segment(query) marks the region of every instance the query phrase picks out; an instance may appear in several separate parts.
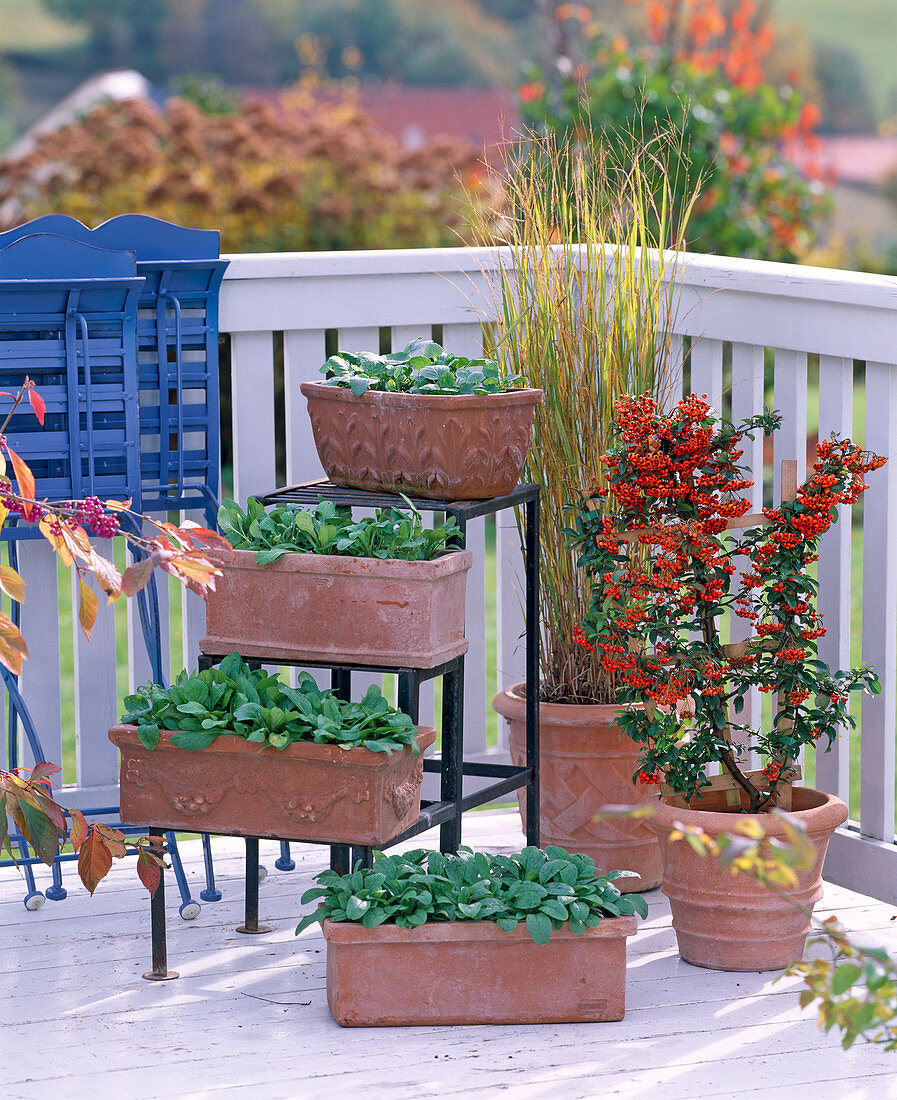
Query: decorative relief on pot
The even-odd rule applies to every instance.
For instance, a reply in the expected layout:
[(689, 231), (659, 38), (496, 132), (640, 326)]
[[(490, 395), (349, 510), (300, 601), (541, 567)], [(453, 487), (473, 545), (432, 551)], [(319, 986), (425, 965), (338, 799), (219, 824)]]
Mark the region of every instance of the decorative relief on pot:
[(186, 816), (203, 816), (208, 814), (224, 797), (227, 791), (227, 787), (222, 787), (212, 792), (197, 790), (193, 790), (185, 792), (170, 791), (169, 796), (172, 805)]
[(360, 789), (349, 784), (345, 784), (336, 789), (331, 788), (326, 792), (326, 796), (315, 799), (290, 799), (283, 803), (283, 809), (286, 817), (291, 821), (313, 823), (325, 820), (339, 803), (349, 801), (356, 805), (370, 801), (371, 793), (369, 789)]
[(358, 399), (347, 390), (305, 382), (301, 388), (307, 399), (316, 447), (325, 471), (334, 483), (355, 488), (411, 492), (431, 498), (479, 499), (509, 493), (519, 479), (541, 390), (514, 391), (506, 394), (434, 397), (370, 392)]
[(145, 761), (139, 757), (123, 757), (122, 762), (122, 770), (127, 781), (141, 788), (145, 787), (149, 781), (145, 765)]

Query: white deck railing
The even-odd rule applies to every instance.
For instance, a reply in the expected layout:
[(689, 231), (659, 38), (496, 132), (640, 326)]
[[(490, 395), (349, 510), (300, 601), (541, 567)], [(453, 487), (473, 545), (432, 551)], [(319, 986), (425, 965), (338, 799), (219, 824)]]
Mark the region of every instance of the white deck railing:
[[(277, 484), (275, 439), (286, 439), (286, 483), (309, 480), (321, 473), (298, 383), (317, 377), (329, 329), (345, 350), (376, 349), (386, 327), (394, 349), (440, 325), (445, 346), (458, 353), (482, 349), (482, 324), (494, 311), (488, 280), (498, 258), (487, 248), (232, 256), (221, 295), (221, 330), (231, 335), (232, 426), (235, 495), (240, 501)], [(804, 470), (809, 420), (815, 420), (817, 395), (819, 434), (851, 433), (873, 451), (891, 453), (897, 430), (897, 279), (777, 264), (692, 256), (682, 264), (682, 292), (677, 331), (690, 355), (684, 382), (738, 420), (764, 405), (764, 363), (773, 363), (775, 405), (786, 418), (775, 445), (774, 471), (782, 458), (796, 458)], [(851, 592), (862, 584), (862, 660), (878, 668), (884, 691), (863, 701), (857, 821), (840, 831), (832, 845), (826, 872), (834, 882), (897, 903), (897, 850), (895, 846), (895, 708), (897, 704), (897, 458), (873, 476), (853, 538), (863, 535), (861, 575), (851, 575), (851, 525), (844, 521), (826, 537), (819, 567), (820, 603), (828, 629), (820, 654), (839, 668), (850, 661)], [(521, 679), (518, 539), (510, 516), (503, 516), (497, 536), (497, 586), (498, 668), (496, 682), (486, 683), (484, 521), (468, 532), (477, 563), (469, 582), (466, 742), (469, 752), (487, 752), (486, 713), (496, 687)], [(74, 686), (78, 785), (69, 793), (76, 803), (99, 805), (116, 799), (116, 759), (104, 733), (119, 709), (114, 672), (116, 653), (114, 616), (102, 613), (89, 645), (74, 631)], [(60, 642), (56, 564), (47, 548), (36, 544), (24, 546), (22, 571), (30, 587), (22, 624), (32, 652), (22, 682), (50, 759), (61, 759), (59, 655), (72, 641)], [(848, 799), (851, 788), (849, 743), (844, 737), (831, 753), (817, 756), (816, 784)], [(183, 660), (192, 666), (203, 627), (202, 602), (188, 594), (183, 601)], [(129, 682), (143, 682), (149, 675), (129, 608)], [(275, 340), (283, 339), (284, 408), (275, 406)], [(754, 505), (777, 500), (778, 486), (756, 485)], [(762, 466), (762, 441), (745, 454), (756, 470)]]

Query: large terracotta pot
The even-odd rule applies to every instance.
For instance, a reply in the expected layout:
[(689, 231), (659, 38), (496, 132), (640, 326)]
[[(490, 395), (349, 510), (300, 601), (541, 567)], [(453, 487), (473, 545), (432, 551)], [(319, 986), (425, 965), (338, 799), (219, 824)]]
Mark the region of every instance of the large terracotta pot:
[[(742, 815), (725, 810), (724, 796), (711, 793), (692, 805), (706, 804), (707, 809), (675, 808), (659, 799), (652, 825), (660, 840), (664, 864), (662, 889), (669, 899), (681, 957), (689, 963), (710, 969), (732, 971), (763, 971), (780, 969), (802, 956), (811, 919), (768, 888), (742, 873), (732, 875), (717, 859), (699, 856), (685, 841), (668, 839), (677, 823), (698, 827), (711, 836), (734, 832)], [(839, 798), (811, 789), (794, 787), (791, 816), (801, 824), (818, 852), (811, 870), (798, 873), (799, 887), (786, 893), (809, 911), (822, 895), (822, 869), (831, 833), (848, 818), (847, 806)], [(787, 839), (781, 820), (771, 814), (751, 815), (762, 824), (767, 838)]]
[(429, 923), (413, 929), (384, 924), (369, 930), (359, 924), (325, 921), (322, 927), (327, 944), (327, 992), (329, 1009), (340, 1026), (377, 1026), (471, 1024), (512, 1024), (610, 1021), (623, 1019), (625, 1004), (626, 937), (636, 934), (636, 917), (605, 918), (598, 926), (575, 936), (567, 927), (553, 932), (548, 944), (536, 945), (523, 924), (507, 933), (491, 922)]
[(358, 397), (345, 387), (328, 386), (321, 382), (305, 382), (299, 387), (306, 397), (317, 451), (327, 475), (334, 484), (357, 489), (401, 492), (430, 499), (467, 500), (507, 495), (517, 484), (529, 444), (529, 438), (542, 390), (526, 389), (486, 395), (440, 396), (369, 391)]
[(236, 649), (243, 657), (316, 661), (337, 664), (432, 668), (467, 651), (468, 641), (464, 638), (466, 581), (473, 557), (470, 550), (450, 551), (431, 561), (409, 561), (308, 554), (288, 554), (275, 563), (258, 565), (255, 552), (236, 550), (232, 556), (209, 552), (221, 571), (215, 590), (206, 593), (206, 636), (199, 642), (202, 653), (222, 656)]
[[(207, 749), (185, 750), (171, 744), (172, 731), (160, 731), (158, 747), (150, 751), (137, 739), (137, 726), (124, 724), (110, 728), (109, 739), (121, 749), (120, 782), (121, 820), (126, 824), (226, 835), (264, 837), (324, 843), (346, 843), (376, 847), (398, 835), (419, 820), (423, 759), (406, 749), (388, 754), (363, 748), (344, 749), (330, 744), (294, 743), (281, 750), (244, 741), (240, 736), (221, 735)], [(420, 753), (435, 742), (435, 729), (418, 726)]]
[[(606, 804), (639, 806), (656, 794), (650, 787), (633, 785), (632, 778), (637, 766), (637, 747), (616, 726), (617, 705), (540, 704), (540, 833), (543, 845), (552, 844), (591, 856), (600, 870), (632, 870), (641, 877), (616, 880), (615, 885), (624, 892), (641, 892), (661, 884), (661, 859), (656, 837), (643, 820), (595, 820), (595, 815)], [(525, 764), (525, 684), (517, 684), (496, 696), (492, 707), (509, 722), (509, 747), (513, 764)], [(525, 815), (523, 795), (518, 793), (521, 815)]]

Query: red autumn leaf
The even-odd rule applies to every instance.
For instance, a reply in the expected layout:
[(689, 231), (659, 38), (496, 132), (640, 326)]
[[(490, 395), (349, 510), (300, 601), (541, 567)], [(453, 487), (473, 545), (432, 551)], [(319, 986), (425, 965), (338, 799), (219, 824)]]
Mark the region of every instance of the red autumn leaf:
[(72, 818), (72, 825), (70, 831), (69, 837), (73, 850), (77, 852), (87, 837), (89, 829), (85, 817), (79, 810), (74, 809), (69, 811)]
[(31, 782), (56, 774), (61, 773), (61, 768), (53, 763), (42, 761), (35, 765), (31, 772), (30, 779)]
[(194, 521), (184, 520), (181, 526), (182, 531), (188, 534), (191, 540), (198, 543), (219, 549), (228, 553), (232, 558), (234, 552), (231, 543), (213, 530), (196, 525), (194, 525)]
[(46, 812), (27, 798), (21, 797), (11, 801), (10, 812), (18, 827), (41, 861), (50, 867), (55, 859), (61, 837), (58, 830)]
[(154, 895), (161, 881), (162, 864), (160, 859), (142, 846), (138, 851), (137, 866), (137, 871), (139, 878), (150, 894)]
[[(12, 462), (20, 495), (31, 500), (35, 499), (35, 479), (28, 465), (6, 444), (6, 451)], [(23, 504), (23, 513), (26, 519), (30, 519), (32, 508), (31, 504)]]
[(38, 392), (32, 387), (27, 390), (29, 402), (39, 423), (43, 426), (46, 409), (45, 402)]
[(78, 872), (82, 882), (92, 896), (99, 883), (111, 869), (113, 861), (112, 854), (99, 832), (95, 828), (90, 830), (80, 847), (78, 863)]
[(0, 613), (0, 662), (12, 672), (17, 675), (21, 673), (23, 660), (28, 656), (28, 650), (24, 639), (19, 630), (7, 615)]
[(127, 853), (124, 834), (119, 830), (111, 826), (104, 823), (99, 822), (94, 825), (94, 829), (101, 838), (114, 857), (119, 858), (124, 857)]
[(101, 588), (109, 596), (108, 603), (114, 602), (121, 593), (122, 581), (122, 575), (114, 563), (103, 557), (92, 547), (89, 557), (89, 566)]
[(128, 567), (122, 577), (121, 591), (127, 597), (131, 597), (144, 588), (149, 581), (156, 563), (155, 554), (147, 558), (139, 560)]
[(79, 579), (80, 604), (79, 609), (79, 621), (86, 638), (90, 640), (92, 629), (97, 617), (98, 607), (98, 598), (96, 594), (83, 580)]

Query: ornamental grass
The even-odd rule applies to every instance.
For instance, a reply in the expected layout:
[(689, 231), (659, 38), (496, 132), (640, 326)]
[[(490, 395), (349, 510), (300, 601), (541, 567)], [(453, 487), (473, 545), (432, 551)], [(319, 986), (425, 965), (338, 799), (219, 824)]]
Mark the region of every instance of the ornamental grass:
[(572, 523), (568, 507), (580, 499), (600, 473), (600, 457), (611, 445), (614, 401), (625, 392), (653, 392), (666, 404), (681, 375), (673, 337), (679, 302), (677, 245), (688, 219), (679, 222), (675, 241), (670, 221), (670, 186), (661, 168), (675, 135), (664, 135), (642, 146), (625, 166), (611, 162), (597, 149), (564, 144), (552, 136), (532, 136), (524, 145), (506, 180), (506, 204), (480, 238), (498, 237), (507, 247), (494, 286), (497, 319), (490, 351), (506, 373), (525, 375), (529, 385), (544, 389), (523, 477), (541, 487), (541, 699), (547, 702), (593, 704), (616, 702), (615, 678), (574, 642), (574, 631), (586, 615), (589, 587), (564, 530)]

